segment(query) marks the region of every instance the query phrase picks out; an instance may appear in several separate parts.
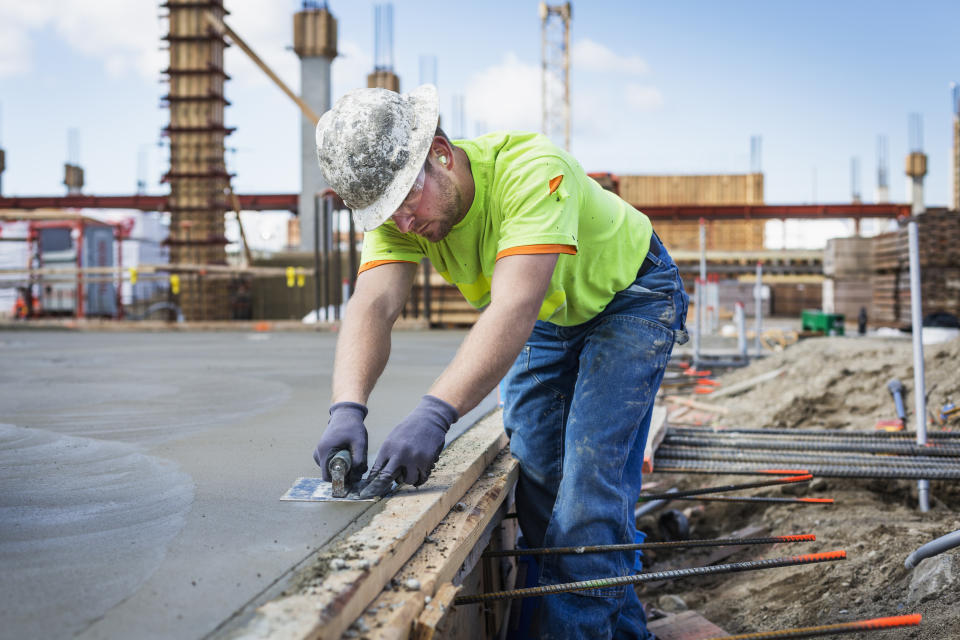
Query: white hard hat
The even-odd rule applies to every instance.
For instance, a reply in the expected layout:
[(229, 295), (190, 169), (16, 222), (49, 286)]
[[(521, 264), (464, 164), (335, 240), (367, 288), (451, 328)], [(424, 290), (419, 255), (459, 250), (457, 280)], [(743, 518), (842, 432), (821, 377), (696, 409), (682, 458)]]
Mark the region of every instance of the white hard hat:
[(406, 94), (375, 88), (353, 90), (342, 96), (330, 110), (323, 114), (316, 127), (316, 141), (319, 166), (326, 181), (352, 211), (357, 225), (364, 231), (370, 231), (386, 221), (399, 207), (409, 192), (425, 162), (434, 137), (439, 117), (438, 90), (432, 85), (423, 85)]

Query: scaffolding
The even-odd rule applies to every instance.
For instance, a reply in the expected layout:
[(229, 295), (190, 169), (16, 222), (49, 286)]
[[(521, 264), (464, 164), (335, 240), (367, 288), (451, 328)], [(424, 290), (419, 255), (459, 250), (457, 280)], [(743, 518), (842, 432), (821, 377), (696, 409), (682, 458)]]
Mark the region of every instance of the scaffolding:
[[(208, 11), (221, 20), (226, 13), (222, 0), (169, 0), (161, 6), (168, 10), (169, 33), (165, 38), (169, 43), (169, 68), (164, 71), (169, 80), (169, 94), (163, 98), (169, 107), (170, 122), (164, 131), (170, 141), (170, 169), (163, 179), (170, 184), (169, 210), (171, 214), (169, 245), (172, 264), (226, 265), (224, 217), (228, 204), (226, 200), (230, 177), (225, 166), (225, 137), (233, 131), (224, 125), (224, 108), (229, 104), (224, 95), (225, 81), (229, 79), (224, 70), (224, 50), (227, 45), (221, 34), (211, 28), (204, 14)], [(188, 320), (220, 320), (229, 318), (229, 299), (226, 282), (209, 279), (184, 282), (179, 292), (179, 306)]]

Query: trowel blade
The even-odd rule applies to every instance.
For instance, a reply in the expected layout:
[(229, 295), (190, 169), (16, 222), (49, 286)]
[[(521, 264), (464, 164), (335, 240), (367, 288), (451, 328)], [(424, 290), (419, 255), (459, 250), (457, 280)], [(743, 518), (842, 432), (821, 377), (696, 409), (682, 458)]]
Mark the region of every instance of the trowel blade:
[(380, 498), (374, 497), (366, 499), (361, 499), (357, 490), (353, 487), (345, 497), (337, 498), (332, 495), (332, 483), (324, 481), (320, 478), (312, 478), (302, 477), (297, 479), (293, 485), (279, 500), (286, 501), (331, 502), (374, 502)]

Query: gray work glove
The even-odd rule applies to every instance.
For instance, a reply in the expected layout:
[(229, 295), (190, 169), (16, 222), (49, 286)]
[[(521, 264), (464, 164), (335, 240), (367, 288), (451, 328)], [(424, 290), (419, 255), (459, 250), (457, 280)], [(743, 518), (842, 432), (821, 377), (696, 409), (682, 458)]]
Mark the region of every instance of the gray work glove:
[(368, 412), (367, 406), (353, 402), (339, 402), (332, 405), (329, 410), (330, 416), (327, 426), (313, 454), (314, 459), (321, 468), (321, 473), (323, 481), (331, 481), (328, 465), (330, 459), (340, 450), (347, 449), (351, 452), (351, 468), (346, 481), (350, 484), (358, 482), (367, 470), (367, 431), (363, 422)]
[(367, 479), (367, 483), (359, 495), (364, 499), (384, 495), (389, 492), (394, 481), (419, 486), (425, 482), (444, 445), (445, 436), (450, 426), (460, 418), (456, 409), (445, 401), (430, 395), (425, 395), (413, 412), (393, 429), (382, 446)]

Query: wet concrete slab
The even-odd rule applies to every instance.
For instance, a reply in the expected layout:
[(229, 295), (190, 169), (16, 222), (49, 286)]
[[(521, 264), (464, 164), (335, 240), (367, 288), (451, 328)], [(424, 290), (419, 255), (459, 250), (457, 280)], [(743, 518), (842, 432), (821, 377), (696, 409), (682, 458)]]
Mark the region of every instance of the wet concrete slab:
[[(299, 476), (319, 475), (311, 454), (326, 422), (335, 333), (154, 333), (136, 334), (33, 332), (0, 333), (0, 588), (0, 638), (44, 637), (119, 638), (201, 638), (212, 632), (338, 532), (370, 505), (281, 502), (279, 498)], [(369, 402), (370, 461), (389, 431), (415, 404), (452, 357), (462, 338), (462, 332), (395, 332), (391, 361)], [(494, 405), (492, 396), (452, 428), (448, 441)]]

